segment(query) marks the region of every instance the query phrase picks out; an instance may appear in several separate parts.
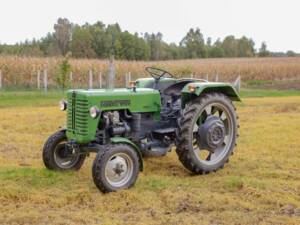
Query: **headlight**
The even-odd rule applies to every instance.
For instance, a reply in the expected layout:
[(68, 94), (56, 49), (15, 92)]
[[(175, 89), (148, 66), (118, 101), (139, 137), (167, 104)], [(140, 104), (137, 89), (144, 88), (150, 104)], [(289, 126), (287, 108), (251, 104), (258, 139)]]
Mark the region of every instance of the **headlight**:
[(62, 100), (59, 102), (59, 106), (61, 111), (65, 111), (67, 108), (67, 101), (63, 100)]
[(90, 108), (90, 116), (95, 119), (100, 113), (100, 110), (95, 106), (94, 106)]

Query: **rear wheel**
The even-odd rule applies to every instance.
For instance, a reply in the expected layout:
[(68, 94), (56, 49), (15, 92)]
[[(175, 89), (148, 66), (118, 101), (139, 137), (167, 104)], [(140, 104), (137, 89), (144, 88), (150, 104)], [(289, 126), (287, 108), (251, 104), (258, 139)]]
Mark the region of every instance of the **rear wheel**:
[(102, 151), (98, 152), (93, 164), (92, 173), (94, 182), (98, 189), (104, 193), (109, 192), (116, 191), (122, 189), (126, 189), (132, 187), (135, 183), (137, 179), (139, 171), (140, 165), (139, 159), (137, 154), (135, 150), (130, 146), (126, 144), (113, 144), (108, 146)]
[(43, 161), (45, 165), (48, 169), (55, 170), (79, 170), (83, 164), (86, 157), (86, 155), (82, 154), (76, 150), (72, 149), (69, 149), (66, 144), (67, 142), (66, 132), (64, 131), (58, 131), (48, 138), (48, 139), (44, 145), (43, 150)]
[(179, 120), (179, 127), (177, 131), (177, 147), (176, 151), (182, 164), (189, 170), (194, 173), (200, 174), (218, 170), (223, 167), (228, 160), (234, 149), (236, 141), (238, 124), (235, 109), (228, 97), (220, 93), (209, 93), (188, 103), (183, 112), (182, 116)]

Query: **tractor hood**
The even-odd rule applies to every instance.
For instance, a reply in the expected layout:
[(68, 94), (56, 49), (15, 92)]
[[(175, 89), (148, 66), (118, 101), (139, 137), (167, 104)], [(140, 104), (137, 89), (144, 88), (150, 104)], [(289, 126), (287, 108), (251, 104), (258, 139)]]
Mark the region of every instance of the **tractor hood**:
[(82, 89), (72, 90), (68, 91), (68, 102), (72, 97), (77, 99), (86, 101), (88, 103), (89, 107), (96, 106), (103, 111), (109, 110), (126, 109), (130, 110), (131, 113), (138, 112), (155, 112), (160, 111), (161, 103), (159, 91), (148, 88), (136, 88), (135, 90), (127, 88), (121, 88), (119, 89), (94, 89), (86, 90)]
[(130, 89), (102, 89), (82, 90), (84, 89), (71, 90), (67, 92), (68, 107), (67, 108), (67, 137), (71, 140), (76, 140), (77, 143), (87, 143), (94, 140), (96, 131), (100, 120), (99, 116), (95, 119), (91, 117), (89, 112), (90, 108), (96, 106), (101, 111), (119, 110), (126, 109), (133, 113), (152, 113), (155, 117), (159, 118), (160, 115), (161, 103), (159, 91), (146, 88), (136, 88), (136, 90)]

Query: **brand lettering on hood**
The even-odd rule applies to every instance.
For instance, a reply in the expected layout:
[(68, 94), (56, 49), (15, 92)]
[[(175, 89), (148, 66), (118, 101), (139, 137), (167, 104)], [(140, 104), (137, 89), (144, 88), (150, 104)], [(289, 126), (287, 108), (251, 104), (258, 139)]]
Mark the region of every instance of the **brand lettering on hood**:
[(128, 106), (132, 103), (131, 102), (130, 100), (113, 100), (109, 101), (103, 101), (100, 103), (100, 107), (113, 107), (124, 106)]

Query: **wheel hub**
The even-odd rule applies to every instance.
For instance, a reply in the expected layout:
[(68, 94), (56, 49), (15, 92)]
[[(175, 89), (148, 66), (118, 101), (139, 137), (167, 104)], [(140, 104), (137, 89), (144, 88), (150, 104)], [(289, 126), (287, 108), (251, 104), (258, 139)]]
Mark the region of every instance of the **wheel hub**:
[(114, 169), (113, 169), (115, 173), (116, 174), (120, 176), (123, 172), (125, 172), (124, 168), (123, 170), (124, 164), (118, 163), (117, 163)]
[(201, 147), (210, 151), (214, 151), (217, 147), (220, 147), (223, 143), (225, 138), (226, 132), (225, 126), (223, 122), (219, 117), (215, 116), (210, 116), (206, 119), (205, 123), (200, 126), (198, 130), (198, 143), (199, 141)]
[(127, 181), (130, 176), (132, 168), (130, 163), (129, 165), (128, 163), (128, 159), (122, 155), (115, 155), (108, 161), (105, 170), (105, 172), (108, 182), (114, 186), (120, 186), (127, 182)]
[(79, 152), (78, 152), (74, 149), (70, 149), (66, 142), (64, 142), (57, 145), (54, 151), (54, 159), (57, 165), (62, 168), (67, 169), (71, 168), (75, 165), (78, 160), (80, 156)]
[(63, 147), (59, 149), (57, 153), (60, 158), (64, 159), (69, 157), (72, 153), (67, 147), (68, 146), (63, 146)]

